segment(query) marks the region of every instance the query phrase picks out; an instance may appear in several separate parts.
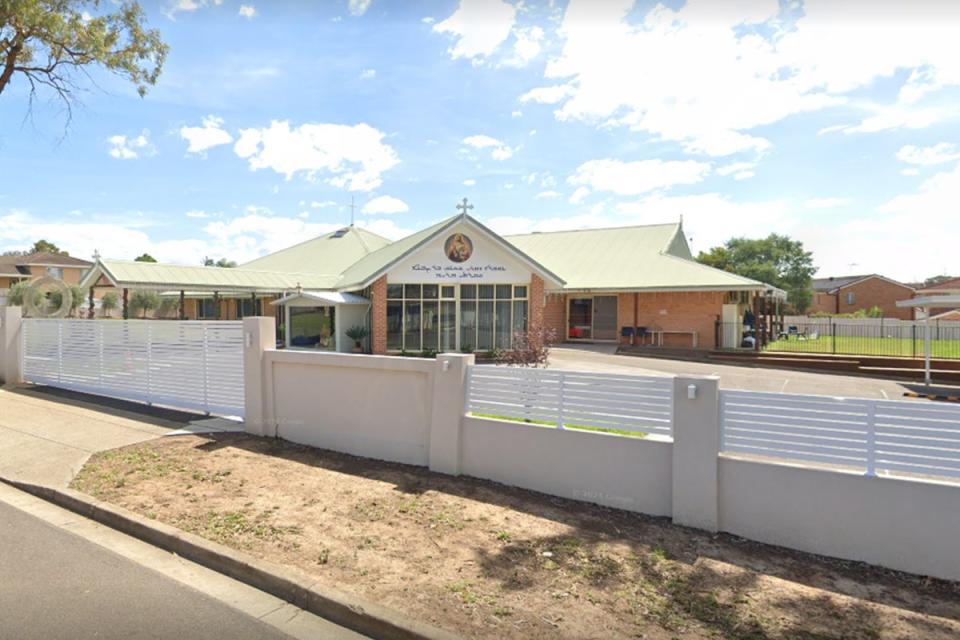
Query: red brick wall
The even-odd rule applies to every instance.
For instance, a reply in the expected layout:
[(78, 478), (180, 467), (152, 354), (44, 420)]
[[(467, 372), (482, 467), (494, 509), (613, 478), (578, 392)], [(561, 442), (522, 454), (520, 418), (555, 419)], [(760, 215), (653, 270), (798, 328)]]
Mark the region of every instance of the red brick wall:
[(546, 301), (543, 308), (543, 326), (546, 331), (552, 330), (556, 333), (556, 341), (561, 342), (566, 339), (566, 294), (561, 294), (552, 293), (546, 295)]
[(387, 354), (387, 326), (386, 322), (387, 300), (387, 279), (385, 274), (370, 287), (370, 295), (372, 303), (371, 314), (371, 346), (373, 354)]
[(807, 314), (820, 313), (827, 313), (831, 314), (836, 313), (837, 298), (835, 294), (815, 292), (814, 291), (811, 304), (807, 311)]
[[(897, 308), (896, 302), (914, 297), (914, 291), (908, 287), (879, 278), (873, 277), (839, 290), (839, 313), (852, 313), (861, 309), (868, 310), (875, 306), (879, 306), (883, 311), (884, 317), (895, 318), (907, 320), (913, 319), (913, 310), (909, 308)], [(848, 303), (848, 293), (853, 293), (854, 298), (852, 303)]]
[[(704, 349), (715, 348), (716, 322), (722, 311), (724, 292), (640, 292), (636, 326), (679, 331), (696, 331), (698, 335), (698, 347)], [(633, 326), (635, 293), (621, 293), (619, 300), (619, 328), (623, 326)], [(665, 334), (663, 346), (692, 348), (692, 337), (688, 334)], [(620, 340), (629, 342), (629, 338)]]

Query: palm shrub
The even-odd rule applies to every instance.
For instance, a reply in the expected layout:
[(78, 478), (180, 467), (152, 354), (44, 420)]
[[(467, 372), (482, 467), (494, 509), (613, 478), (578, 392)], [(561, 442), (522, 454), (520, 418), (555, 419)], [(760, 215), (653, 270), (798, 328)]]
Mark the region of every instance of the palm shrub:
[(360, 325), (356, 325), (349, 328), (346, 332), (347, 337), (353, 340), (355, 344), (355, 348), (358, 350), (362, 349), (362, 341), (371, 334), (367, 327)]

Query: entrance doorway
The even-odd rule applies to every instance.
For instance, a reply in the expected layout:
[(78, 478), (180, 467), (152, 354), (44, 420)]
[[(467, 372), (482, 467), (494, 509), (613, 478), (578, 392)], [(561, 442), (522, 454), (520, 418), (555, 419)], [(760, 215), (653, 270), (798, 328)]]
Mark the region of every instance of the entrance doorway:
[(574, 297), (568, 299), (568, 329), (567, 338), (573, 340), (615, 341), (617, 337), (617, 320), (618, 298), (614, 295), (608, 296)]

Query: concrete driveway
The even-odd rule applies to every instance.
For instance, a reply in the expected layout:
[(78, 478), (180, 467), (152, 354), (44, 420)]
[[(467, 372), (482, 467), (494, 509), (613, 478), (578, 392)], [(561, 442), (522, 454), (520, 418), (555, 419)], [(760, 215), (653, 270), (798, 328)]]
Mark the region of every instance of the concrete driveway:
[[(102, 398), (95, 398), (49, 388), (24, 385), (0, 387), (0, 477), (56, 487), (65, 487), (93, 453), (140, 442), (175, 433), (208, 430), (201, 425), (208, 419), (201, 415)], [(215, 422), (210, 426), (214, 430), (221, 430), (222, 424)]]
[[(692, 362), (623, 355), (617, 355), (615, 346), (601, 345), (565, 346), (551, 348), (550, 366), (554, 368), (575, 370), (643, 375), (691, 374), (720, 376), (720, 388), (729, 389), (885, 399), (903, 399), (904, 392), (921, 390), (923, 385), (879, 378), (781, 369), (740, 366), (705, 362)], [(957, 394), (955, 387), (950, 393)]]

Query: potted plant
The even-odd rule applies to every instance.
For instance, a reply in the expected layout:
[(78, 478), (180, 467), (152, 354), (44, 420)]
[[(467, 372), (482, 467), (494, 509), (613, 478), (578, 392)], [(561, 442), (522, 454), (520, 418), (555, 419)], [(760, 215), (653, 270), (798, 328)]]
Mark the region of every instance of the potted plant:
[(363, 353), (362, 341), (371, 333), (367, 327), (361, 325), (357, 325), (349, 328), (346, 332), (346, 336), (355, 342), (353, 351), (356, 353)]

